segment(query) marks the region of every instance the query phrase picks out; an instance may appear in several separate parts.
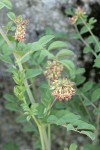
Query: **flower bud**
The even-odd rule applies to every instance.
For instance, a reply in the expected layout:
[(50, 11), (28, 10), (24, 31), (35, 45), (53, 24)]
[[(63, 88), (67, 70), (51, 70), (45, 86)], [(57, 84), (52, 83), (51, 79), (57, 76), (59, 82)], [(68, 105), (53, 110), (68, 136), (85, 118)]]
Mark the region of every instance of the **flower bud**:
[(71, 25), (74, 25), (76, 22), (78, 18), (77, 16), (72, 16), (74, 17), (71, 17), (69, 21)]

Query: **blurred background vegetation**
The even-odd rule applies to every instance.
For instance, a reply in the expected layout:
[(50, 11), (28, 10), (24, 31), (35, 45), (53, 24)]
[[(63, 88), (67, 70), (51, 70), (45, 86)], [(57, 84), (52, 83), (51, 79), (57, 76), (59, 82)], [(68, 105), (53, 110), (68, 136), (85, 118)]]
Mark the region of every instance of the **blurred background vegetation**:
[[(100, 4), (100, 0), (21, 0), (23, 1), (17, 0), (11, 0), (13, 5), (13, 9), (12, 11), (17, 15), (22, 15), (25, 19), (29, 19), (29, 24), (27, 28), (26, 42), (30, 41), (31, 42), (36, 41), (41, 35), (54, 33), (56, 37), (57, 38), (61, 40), (65, 41), (69, 43), (69, 48), (73, 50), (76, 54), (74, 58), (72, 58), (79, 67), (85, 67), (86, 71), (85, 74), (84, 74), (88, 81), (90, 78), (97, 83), (100, 81), (100, 73), (99, 69), (93, 68), (92, 69), (93, 61), (93, 56), (89, 54), (90, 55), (84, 55), (81, 49), (82, 49), (83, 45), (82, 44), (79, 40), (71, 40), (68, 36), (74, 31), (73, 27), (69, 25), (69, 17), (71, 16), (66, 15), (66, 10), (70, 8), (72, 9), (77, 7), (80, 6), (87, 12), (89, 18), (90, 16), (94, 17), (98, 20), (95, 24), (95, 29), (94, 27), (93, 32), (99, 39), (100, 37)], [(9, 74), (4, 71), (7, 66), (6, 64), (0, 62), (0, 117), (0, 150), (32, 150), (34, 143), (35, 145), (33, 136), (31, 132), (32, 130), (27, 128), (23, 128), (23, 124), (16, 123), (16, 119), (17, 113), (11, 112), (5, 108), (5, 100), (2, 95), (6, 92), (12, 92), (13, 90), (13, 84), (14, 84)], [(84, 136), (80, 136), (79, 134), (72, 132), (68, 132), (65, 136), (65, 130), (63, 129), (58, 129), (52, 132), (56, 133), (52, 136), (53, 140), (52, 140), (54, 144), (53, 150), (62, 150), (61, 144), (62, 145), (69, 145), (73, 142), (78, 143), (79, 149), (80, 150), (100, 150), (100, 147), (96, 148), (90, 145), (84, 147), (82, 146), (88, 143), (92, 144), (90, 140)], [(2, 9), (4, 10), (0, 10), (0, 25), (4, 26), (6, 25), (8, 21), (8, 17), (6, 17), (7, 9)], [(83, 36), (88, 36), (88, 33)], [(100, 138), (98, 144), (100, 145)], [(20, 148), (17, 147), (19, 146)]]

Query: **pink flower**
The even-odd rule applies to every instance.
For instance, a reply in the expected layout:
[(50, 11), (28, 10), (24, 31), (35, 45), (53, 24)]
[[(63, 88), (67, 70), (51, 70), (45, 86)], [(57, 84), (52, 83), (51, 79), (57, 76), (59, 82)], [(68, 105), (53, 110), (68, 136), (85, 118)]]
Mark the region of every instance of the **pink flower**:
[(58, 77), (60, 77), (62, 72), (64, 68), (62, 64), (57, 61), (52, 61), (54, 62), (48, 61), (48, 67), (47, 67), (45, 72), (44, 70), (44, 74), (49, 80), (53, 81), (52, 80), (58, 79)]
[(21, 16), (20, 17), (15, 19), (15, 22), (17, 26), (14, 38), (16, 39), (14, 40), (17, 40), (21, 42), (24, 42), (25, 41), (26, 33), (26, 27), (28, 23), (28, 22), (26, 19), (24, 22)]
[(64, 79), (55, 80), (52, 82), (51, 87), (50, 87), (52, 91), (52, 95), (57, 99), (61, 101), (63, 100), (67, 100), (67, 101), (71, 99), (71, 97), (75, 94), (76, 90), (75, 88), (75, 84), (76, 83), (72, 82), (66, 78), (62, 78)]

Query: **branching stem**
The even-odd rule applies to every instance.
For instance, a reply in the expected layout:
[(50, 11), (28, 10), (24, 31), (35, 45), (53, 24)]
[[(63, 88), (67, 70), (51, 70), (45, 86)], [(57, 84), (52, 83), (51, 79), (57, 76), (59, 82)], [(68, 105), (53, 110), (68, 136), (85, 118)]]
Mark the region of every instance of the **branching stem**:
[(77, 33), (79, 34), (80, 38), (80, 39), (84, 44), (86, 46), (91, 49), (92, 54), (96, 57), (97, 55), (90, 46), (83, 38), (78, 29), (76, 25), (74, 25)]
[[(27, 92), (28, 95), (31, 102), (32, 103), (36, 102), (35, 101), (31, 91), (29, 87), (27, 79), (25, 79), (24, 84), (26, 88)], [(0, 33), (4, 39), (7, 43), (10, 48), (13, 48), (13, 46), (11, 42), (9, 40), (6, 35), (3, 31), (1, 27), (0, 28)], [(18, 66), (20, 71), (23, 71), (24, 70), (22, 65), (19, 61)], [(17, 58), (16, 54), (13, 53), (14, 56), (17, 62)]]

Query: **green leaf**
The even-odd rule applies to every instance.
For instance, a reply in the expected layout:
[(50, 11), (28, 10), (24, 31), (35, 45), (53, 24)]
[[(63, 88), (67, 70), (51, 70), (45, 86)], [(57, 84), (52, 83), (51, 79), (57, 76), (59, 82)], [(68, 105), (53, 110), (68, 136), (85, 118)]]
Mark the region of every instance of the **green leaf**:
[(1, 60), (7, 63), (12, 64), (12, 62), (11, 58), (7, 55), (2, 55), (1, 57), (0, 55), (0, 60)]
[(75, 64), (70, 60), (60, 60), (60, 61), (66, 68), (67, 75), (68, 73), (70, 77), (72, 79), (76, 78), (75, 77)]
[(76, 33), (71, 33), (73, 34), (69, 37), (72, 39), (80, 39), (80, 35), (79, 34), (75, 32)]
[(31, 118), (31, 116), (27, 116), (26, 118), (28, 123), (29, 122)]
[(40, 69), (28, 69), (26, 72), (26, 77), (27, 79), (35, 77), (41, 74), (42, 74), (42, 70)]
[(46, 55), (49, 59), (53, 59), (54, 57), (54, 55), (48, 51), (46, 50), (42, 50), (40, 53), (40, 55), (38, 59), (38, 62), (39, 64), (43, 62), (42, 61), (45, 59)]
[(20, 150), (18, 145), (13, 142), (9, 142), (3, 145), (3, 147), (4, 149), (2, 150)]
[(100, 96), (100, 88), (98, 88), (92, 93), (91, 98), (92, 102), (94, 102), (98, 100), (99, 100)]
[(82, 34), (89, 32), (86, 26), (83, 26), (80, 31), (81, 35)]
[(41, 144), (39, 140), (38, 140), (34, 142), (34, 149), (39, 149), (40, 150), (41, 148)]
[(73, 16), (74, 14), (74, 12), (70, 9), (66, 9), (65, 12), (67, 14)]
[[(45, 115), (47, 111), (47, 110), (44, 105), (45, 104), (41, 103), (38, 105), (37, 112), (37, 114), (38, 118), (43, 118)], [(41, 102), (42, 102), (42, 101), (41, 100)]]
[(89, 99), (84, 99), (83, 104), (86, 106), (90, 106), (91, 105), (91, 101), (87, 100)]
[(29, 61), (29, 60), (31, 56), (32, 55), (28, 55), (26, 56), (23, 58), (22, 58), (21, 62), (24, 63), (28, 61)]
[(84, 150), (100, 150), (100, 147), (98, 146), (96, 146), (92, 144), (87, 144), (89, 145), (85, 145), (83, 149)]
[(29, 104), (24, 103), (22, 104), (21, 105), (21, 106), (25, 112), (31, 111), (30, 110), (30, 109), (28, 105)]
[(33, 115), (37, 115), (38, 114), (38, 110), (39, 104), (37, 103), (33, 103), (31, 106), (31, 110)]
[[(58, 125), (62, 125), (66, 123), (71, 123), (79, 119), (81, 117), (78, 115), (76, 115), (72, 113), (67, 113), (69, 114), (65, 113), (67, 114), (63, 114), (63, 116), (57, 120), (56, 124)], [(72, 118), (73, 118), (73, 119), (72, 120)]]
[(95, 113), (93, 114), (100, 115), (100, 109), (99, 108), (95, 108), (93, 112)]
[(97, 22), (97, 20), (93, 17), (92, 16), (89, 20), (89, 24), (93, 24)]
[(78, 75), (76, 78), (75, 84), (76, 83), (78, 85), (82, 84), (82, 83), (87, 79), (83, 76)]
[(0, 4), (1, 2), (6, 8), (11, 9), (12, 7), (12, 5), (10, 1), (8, 0), (1, 0)]
[(18, 123), (22, 123), (27, 121), (26, 118), (27, 117), (23, 114), (24, 115), (21, 115), (16, 118), (16, 122)]
[(17, 104), (15, 103), (6, 103), (5, 106), (5, 108), (12, 111), (19, 112), (19, 109)]
[(74, 70), (75, 68), (75, 66), (73, 62), (69, 60), (60, 60), (61, 63), (69, 70)]
[(86, 41), (88, 44), (95, 43), (94, 38), (91, 36), (89, 36), (86, 40)]
[(67, 131), (74, 130), (74, 128), (72, 124), (68, 124), (67, 127)]
[(95, 62), (94, 67), (100, 68), (100, 54), (99, 54), (94, 61)]
[(57, 53), (56, 57), (66, 56), (70, 56), (75, 55), (73, 54), (75, 53), (70, 50), (67, 49), (63, 49), (61, 50)]
[(82, 74), (86, 71), (85, 70), (84, 68), (78, 68), (76, 71), (76, 75), (81, 74)]
[(14, 96), (9, 94), (5, 94), (4, 97), (8, 102), (13, 102), (13, 103), (17, 102), (17, 98)]
[(64, 148), (64, 150), (68, 150), (68, 148)]
[(33, 51), (33, 52), (37, 51), (42, 50), (44, 49), (42, 45), (38, 42), (33, 42), (35, 43), (28, 43), (25, 47), (27, 48), (25, 48), (27, 52), (28, 53), (30, 52), (28, 51)]
[(83, 85), (82, 91), (83, 89), (83, 92), (86, 92), (90, 90), (93, 86), (93, 82), (89, 81), (87, 82)]
[(56, 124), (57, 118), (56, 116), (52, 115), (50, 115), (47, 120), (47, 122)]
[(83, 51), (85, 54), (91, 52), (92, 50), (92, 48), (87, 46), (86, 45), (84, 49), (83, 50)]
[(72, 123), (75, 125), (76, 125), (78, 130), (81, 129), (93, 130), (94, 132), (95, 128), (93, 125), (92, 125), (85, 122), (81, 120), (77, 120), (77, 122)]
[(27, 125), (25, 125), (23, 129), (24, 132), (32, 132), (36, 130), (34, 126), (29, 124)]
[[(93, 140), (95, 138), (95, 134), (93, 132), (95, 131), (95, 127), (92, 125), (85, 122), (81, 120), (80, 121), (80, 116), (72, 113), (66, 110), (58, 110), (57, 112), (57, 110), (53, 112), (52, 113), (47, 119), (47, 122), (50, 123), (58, 125), (62, 125), (62, 126), (64, 125), (68, 130), (72, 130), (77, 131), (88, 136)], [(74, 128), (73, 126), (75, 126), (75, 130)], [(88, 131), (83, 131), (86, 130)]]
[(95, 134), (93, 132), (89, 131), (81, 131), (81, 133), (86, 135), (92, 139), (90, 140), (94, 140), (95, 138)]
[(54, 37), (54, 35), (46, 35), (42, 37), (41, 37), (38, 42), (42, 45), (44, 45), (51, 41)]
[(73, 143), (72, 145), (71, 143), (69, 150), (76, 150), (77, 149), (77, 145)]
[(46, 27), (45, 32), (46, 35), (50, 35), (54, 34), (53, 30), (49, 27)]
[[(13, 48), (11, 48), (5, 43), (6, 44), (2, 45), (2, 50), (4, 55), (3, 56), (5, 57), (9, 55), (13, 52)], [(16, 47), (14, 46), (13, 44), (14, 48)]]
[[(81, 18), (78, 18), (77, 22), (76, 23), (77, 26), (80, 25), (82, 26), (83, 24), (83, 22)], [(85, 23), (86, 21), (86, 19), (84, 18)]]
[(100, 52), (100, 49), (98, 47), (99, 44), (100, 46), (100, 41), (98, 41), (98, 46), (96, 43), (94, 46), (94, 48), (96, 53)]
[(15, 20), (16, 16), (13, 12), (8, 12), (7, 15), (11, 20)]
[(2, 9), (5, 5), (1, 2), (0, 3), (0, 9)]
[[(62, 125), (66, 123), (69, 123), (74, 122), (80, 118), (80, 116), (78, 115), (76, 115), (68, 111), (64, 110), (58, 110), (60, 111), (56, 111), (55, 114), (56, 115), (50, 115), (47, 120), (48, 122), (53, 123), (58, 125)], [(72, 118), (73, 118), (73, 119), (72, 120)]]
[(4, 29), (8, 31), (11, 30), (13, 23), (11, 20), (10, 23), (9, 21), (5, 27), (4, 25)]
[(48, 50), (52, 50), (58, 48), (62, 48), (67, 46), (65, 42), (60, 41), (56, 41), (52, 43), (51, 43), (48, 48)]
[(41, 101), (43, 105), (47, 108), (52, 102), (53, 100), (53, 96), (51, 94), (49, 85), (45, 82), (41, 82), (39, 88), (40, 86), (41, 98), (42, 101)]

